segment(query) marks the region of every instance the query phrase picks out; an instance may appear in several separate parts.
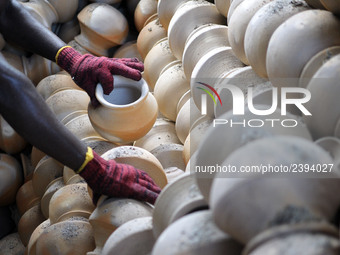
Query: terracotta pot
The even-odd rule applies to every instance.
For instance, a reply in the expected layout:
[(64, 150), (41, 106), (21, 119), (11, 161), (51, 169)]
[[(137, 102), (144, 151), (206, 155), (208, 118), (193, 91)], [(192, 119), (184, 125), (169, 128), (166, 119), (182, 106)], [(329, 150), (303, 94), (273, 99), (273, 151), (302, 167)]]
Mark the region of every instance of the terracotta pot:
[(32, 183), (32, 180), (29, 180), (21, 186), (16, 195), (16, 203), (18, 210), (19, 214), (22, 215), (29, 209), (36, 205), (40, 202), (40, 198), (35, 194)]
[[(252, 99), (253, 104), (261, 103), (262, 105), (267, 103), (262, 100), (254, 100), (254, 97), (264, 90), (274, 88), (271, 84), (267, 79), (259, 77), (254, 71), (252, 67), (248, 66), (246, 67), (240, 68), (228, 74), (224, 78), (223, 76), (219, 79), (215, 85), (216, 90), (220, 97), (222, 104), (215, 104), (211, 101), (209, 101), (209, 106), (214, 108), (214, 116), (219, 117), (228, 111), (233, 109), (233, 93), (225, 86), (231, 85), (235, 86), (243, 91), (247, 91), (250, 86), (253, 90)], [(245, 94), (245, 102), (248, 102), (249, 93)], [(272, 100), (269, 100), (270, 107), (272, 104)]]
[[(229, 173), (218, 173), (215, 178), (211, 189), (210, 202), (216, 225), (237, 240), (245, 244), (256, 235), (273, 225), (277, 225), (322, 219), (331, 220), (335, 215), (340, 204), (340, 199), (333, 195), (340, 191), (339, 174), (335, 172), (330, 172), (328, 167), (327, 173), (305, 172), (300, 174), (273, 172), (263, 175), (257, 172), (227, 174)], [(285, 136), (276, 136), (256, 140), (238, 149), (222, 163), (221, 167), (230, 165), (239, 170), (241, 166), (254, 166), (265, 165), (289, 167), (294, 162), (311, 165), (316, 164), (329, 164), (333, 161), (328, 153), (312, 142), (302, 138)], [(222, 178), (234, 176), (238, 178)], [(250, 194), (253, 199), (248, 199)]]
[(11, 255), (11, 254), (15, 255), (24, 254), (25, 248), (21, 241), (18, 233), (16, 232), (5, 237), (0, 240), (0, 251), (2, 255)]
[(170, 184), (166, 186), (157, 199), (155, 205), (153, 216), (153, 232), (156, 240), (166, 228), (174, 222), (190, 212), (204, 208), (208, 206), (200, 192), (195, 182), (195, 180), (192, 175), (187, 174), (183, 174), (175, 180)]
[(41, 199), (41, 211), (45, 218), (49, 218), (49, 207), (50, 201), (54, 193), (58, 190), (64, 186), (65, 186), (63, 177), (58, 177), (60, 178), (55, 179), (49, 183), (49, 184), (46, 188), (46, 190), (42, 198)]
[(182, 60), (182, 57), (186, 41), (191, 32), (201, 25), (212, 23), (215, 24), (226, 24), (226, 20), (217, 10), (215, 5), (210, 3), (206, 1), (188, 1), (179, 7), (174, 14), (170, 21), (168, 31), (169, 45), (173, 54), (178, 60)]
[[(75, 117), (65, 124), (65, 127), (73, 133), (77, 138), (81, 140), (87, 138), (100, 138), (101, 136), (94, 128), (92, 125), (89, 117), (88, 114), (81, 114), (80, 112), (81, 115)], [(64, 121), (66, 121), (65, 118)]]
[(44, 221), (38, 226), (37, 226), (31, 235), (29, 242), (27, 246), (27, 255), (36, 255), (36, 243), (41, 234), (47, 228), (51, 225), (49, 219), (48, 219)]
[(175, 121), (177, 116), (177, 106), (178, 102), (183, 95), (190, 89), (190, 82), (186, 77), (183, 69), (182, 62), (177, 63), (170, 67), (161, 74), (158, 79), (154, 88), (154, 95), (158, 103), (159, 110), (164, 116), (170, 120)]
[(45, 219), (45, 218), (41, 211), (40, 207), (40, 203), (39, 203), (26, 211), (22, 216), (19, 221), (18, 226), (18, 231), (21, 240), (25, 247), (26, 246), (27, 246), (31, 235), (37, 226), (39, 226)]
[(142, 148), (148, 151), (151, 151), (161, 145), (172, 144), (180, 143), (180, 141), (177, 136), (174, 123), (166, 119), (160, 118), (158, 118), (152, 128), (146, 135), (134, 142), (134, 146)]
[(78, 20), (75, 16), (74, 18), (73, 18), (69, 21), (60, 25), (59, 31), (57, 33), (58, 37), (67, 43), (73, 41), (75, 36), (77, 36), (80, 32), (80, 28)]
[(154, 181), (161, 189), (167, 184), (167, 180), (162, 165), (156, 157), (146, 150), (138, 147), (132, 146), (121, 146), (110, 150), (103, 154), (102, 157), (107, 160), (113, 159), (119, 163), (129, 164), (133, 166), (146, 172)]
[(93, 127), (102, 136), (112, 142), (126, 144), (134, 141), (144, 136), (152, 127), (157, 117), (158, 108), (156, 99), (149, 92), (147, 83), (142, 78), (139, 82), (120, 76), (114, 76), (114, 83), (115, 89), (108, 95), (103, 94), (103, 90), (101, 86), (97, 86), (96, 91), (96, 96), (101, 105), (95, 108), (90, 103), (88, 106), (88, 114)]
[[(307, 223), (295, 225), (286, 225), (278, 227), (275, 227), (264, 232), (255, 237), (246, 247), (243, 254), (248, 255), (273, 254), (282, 254), (283, 251), (286, 255), (295, 254), (328, 254), (332, 255), (338, 254), (340, 247), (340, 243), (338, 239), (338, 231), (332, 226), (327, 223), (321, 222), (322, 223), (316, 222), (312, 223)], [(288, 244), (289, 249), (286, 248)]]
[[(340, 56), (337, 55), (324, 64), (315, 74), (307, 87), (311, 94), (311, 99), (305, 105), (306, 109), (308, 109), (313, 116), (302, 116), (307, 125), (314, 139), (318, 139), (325, 136), (332, 136), (335, 134), (336, 126), (340, 118), (339, 111), (339, 106), (336, 102), (336, 96), (339, 91), (339, 87), (336, 82), (339, 78), (338, 66), (340, 62)], [(320, 100), (322, 100), (323, 104), (319, 104)]]
[[(101, 254), (106, 255), (118, 253), (123, 255), (134, 254), (146, 255), (150, 253), (152, 249), (155, 242), (152, 231), (152, 217), (144, 217), (129, 221), (124, 224), (111, 234), (104, 246)], [(132, 243), (135, 245), (130, 245)]]
[(149, 87), (150, 91), (153, 91), (155, 85), (163, 68), (168, 64), (176, 60), (177, 60), (172, 53), (169, 46), (168, 38), (167, 37), (158, 41), (151, 49), (146, 56), (144, 60), (144, 70), (143, 77), (147, 83)]
[(207, 53), (211, 50), (216, 48), (225, 46), (229, 46), (228, 35), (228, 27), (224, 25), (212, 24), (207, 24), (199, 27), (192, 32), (189, 36), (186, 42), (182, 58), (184, 72), (188, 80), (191, 78), (192, 71), (200, 59)]
[(188, 100), (187, 101), (180, 110), (177, 116), (175, 124), (175, 127), (177, 135), (181, 142), (184, 144), (185, 141), (190, 132), (191, 124), (197, 119), (201, 116), (201, 114), (197, 107), (192, 99)]
[(265, 5), (270, 2), (270, 0), (260, 1), (244, 0), (235, 10), (233, 15), (228, 23), (228, 34), (229, 42), (235, 54), (241, 61), (247, 65), (250, 65), (245, 53), (244, 42), (247, 27), (250, 21), (256, 12)]
[(36, 88), (38, 92), (45, 100), (51, 96), (52, 95), (60, 91), (70, 89), (77, 90), (81, 90), (73, 81), (70, 75), (60, 74), (55, 74), (46, 77), (40, 81), (36, 87)]
[[(234, 151), (250, 142), (257, 139), (279, 135), (283, 135), (303, 138), (309, 140), (313, 140), (306, 125), (296, 116), (289, 114), (286, 116), (282, 116), (280, 109), (277, 110), (272, 114), (265, 116), (260, 116), (252, 114), (246, 106), (244, 116), (240, 115), (234, 115), (232, 111), (230, 111), (218, 118), (235, 123), (249, 123), (249, 120), (255, 119), (259, 119), (263, 121), (263, 125), (258, 127), (253, 127), (247, 124), (224, 125), (217, 125), (207, 130), (205, 137), (202, 138), (201, 143), (197, 150), (197, 161), (191, 163), (191, 172), (195, 173), (197, 184), (205, 198), (208, 202), (209, 200), (211, 186), (215, 173), (203, 172), (207, 167), (212, 166), (221, 165), (223, 161), (231, 155)], [(286, 118), (296, 120), (297, 125), (295, 127), (287, 128), (278, 123)], [(280, 121), (272, 126), (271, 122), (265, 121), (265, 119), (277, 119)], [(268, 106), (257, 107), (257, 109), (268, 109)], [(226, 147), (225, 141), (229, 141)], [(200, 168), (203, 169), (202, 171), (197, 170)]]
[(230, 5), (232, 1), (233, 0), (214, 0), (215, 5), (218, 10), (223, 16), (227, 17)]
[[(13, 232), (14, 228), (16, 227), (14, 221), (12, 220), (11, 213), (9, 207), (0, 207), (0, 222), (1, 226), (0, 235), (0, 248), (1, 246), (1, 240), (6, 236)], [(2, 249), (1, 250), (2, 252)]]
[(89, 221), (93, 228), (96, 245), (96, 250), (100, 252), (109, 236), (118, 228), (127, 222), (137, 218), (148, 217), (152, 215), (152, 207), (148, 204), (136, 200), (130, 199), (125, 199), (109, 198), (103, 197), (102, 202), (98, 201), (97, 207), (90, 216)]
[[(201, 58), (196, 65), (192, 73), (190, 83), (191, 91), (193, 99), (198, 109), (201, 109), (201, 100), (202, 94), (206, 94), (206, 92), (196, 87), (203, 87), (199, 82), (202, 82), (214, 87), (215, 83), (219, 81), (219, 77), (223, 74), (236, 68), (242, 67), (245, 65), (238, 59), (237, 59), (231, 47), (220, 47), (214, 49), (210, 51)], [(214, 111), (213, 102), (207, 101), (207, 116), (214, 117)]]
[(152, 21), (143, 27), (143, 28), (138, 35), (137, 40), (137, 48), (143, 60), (151, 49), (155, 44), (158, 41), (166, 37), (167, 37), (167, 35), (166, 31), (162, 25), (160, 23), (159, 19), (154, 19), (156, 20)]
[(266, 67), (266, 58), (269, 41), (275, 30), (285, 21), (292, 16), (300, 12), (310, 9), (304, 0), (299, 0), (294, 2), (287, 0), (277, 0), (267, 4), (261, 8), (253, 15), (246, 28), (244, 39), (244, 48), (246, 57), (249, 63), (260, 77), (268, 77)]
[(90, 216), (95, 207), (89, 194), (87, 188), (87, 184), (83, 183), (73, 184), (67, 185), (57, 190), (53, 195), (50, 201), (49, 208), (49, 217), (52, 224), (63, 221), (66, 221), (70, 218), (74, 216), (79, 216), (87, 218)]
[(27, 145), (27, 141), (20, 136), (8, 123), (0, 114), (0, 149), (7, 153), (8, 154), (15, 154), (21, 152)]
[(59, 121), (60, 121), (66, 116), (71, 113), (75, 111), (84, 110), (86, 110), (88, 105), (90, 101), (88, 94), (84, 91), (72, 89), (67, 89), (69, 90), (62, 90), (53, 94), (48, 98), (47, 97), (46, 102), (49, 107), (56, 116)]
[(36, 246), (36, 254), (52, 255), (63, 254), (67, 254), (82, 255), (91, 250), (95, 247), (93, 235), (93, 231), (91, 225), (85, 221), (75, 220), (73, 221), (66, 221), (57, 223), (52, 225), (44, 230), (41, 234), (37, 241)]
[(304, 67), (300, 76), (299, 85), (301, 87), (306, 88), (314, 75), (320, 68), (320, 67), (333, 57), (340, 53), (340, 46), (334, 46), (325, 49), (321, 51), (312, 57), (307, 63)]
[(76, 36), (75, 39), (82, 47), (94, 54), (100, 56), (108, 56), (108, 50), (113, 47), (122, 44), (126, 38), (129, 30), (127, 21), (123, 14), (113, 7), (106, 4), (94, 3), (88, 5), (84, 8), (81, 11), (77, 16), (79, 21), (81, 31), (80, 35)]
[(125, 43), (115, 51), (113, 58), (138, 58), (141, 62), (142, 60), (142, 58), (139, 52), (138, 53), (137, 44), (135, 40), (134, 41), (130, 41), (126, 43)]
[(199, 255), (204, 254), (224, 254), (237, 255), (241, 253), (243, 247), (229, 236), (218, 229), (214, 223), (211, 211), (205, 210), (187, 215), (170, 225), (161, 235), (157, 240), (154, 246), (151, 255), (162, 254), (166, 255), (171, 254), (175, 255), (183, 254), (195, 254)]
[(55, 179), (62, 176), (63, 166), (63, 165), (54, 159), (48, 156), (45, 156), (44, 158), (40, 160), (37, 166), (34, 171), (32, 179), (32, 183), (35, 194), (41, 198), (44, 194), (49, 183)]
[(340, 14), (340, 10), (339, 3), (337, 0), (320, 0), (321, 4), (325, 7), (325, 9), (335, 14), (335, 15), (339, 15)]
[[(338, 29), (340, 25), (340, 20), (331, 13), (327, 11), (319, 10), (308, 10), (297, 14), (290, 18), (279, 26), (275, 31), (272, 36), (268, 46), (266, 63), (268, 76), (273, 85), (278, 87), (287, 86), (298, 86), (298, 80), (304, 67), (313, 56), (324, 49), (335, 45), (339, 45), (340, 41), (340, 30)], [(311, 25), (311, 21), (318, 24), (318, 26)], [(278, 79), (280, 78), (294, 78), (292, 79)], [(304, 45), (304, 47), (298, 47), (298, 45)], [(296, 27), (297, 22), (301, 25)], [(297, 54), (299, 56), (298, 61), (296, 58)], [(304, 28), (303, 30), (299, 29), (302, 27)], [(292, 47), (293, 44), (297, 47)]]
[(134, 16), (134, 23), (138, 32), (142, 30), (143, 27), (145, 22), (149, 17), (157, 12), (157, 0), (140, 0), (137, 5), (135, 9)]
[(16, 198), (16, 194), (23, 182), (23, 175), (21, 167), (18, 161), (14, 157), (4, 153), (0, 153), (0, 206), (4, 206), (9, 205), (15, 202)]

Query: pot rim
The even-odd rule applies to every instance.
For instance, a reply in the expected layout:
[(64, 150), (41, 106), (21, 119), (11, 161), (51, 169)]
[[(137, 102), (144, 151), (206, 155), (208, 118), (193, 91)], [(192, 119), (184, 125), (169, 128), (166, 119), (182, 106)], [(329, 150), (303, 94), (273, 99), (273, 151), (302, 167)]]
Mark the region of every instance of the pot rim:
[[(102, 106), (112, 109), (120, 109), (135, 105), (142, 101), (147, 96), (149, 92), (149, 88), (147, 83), (146, 82), (143, 78), (141, 80), (137, 81), (118, 75), (113, 75), (114, 81), (114, 88), (115, 88), (126, 86), (139, 90), (141, 93), (138, 99), (130, 103), (121, 105), (115, 104), (109, 102), (104, 98), (104, 94), (102, 85), (99, 83), (97, 84), (95, 92), (95, 96)], [(109, 95), (114, 92), (114, 89), (113, 90)]]

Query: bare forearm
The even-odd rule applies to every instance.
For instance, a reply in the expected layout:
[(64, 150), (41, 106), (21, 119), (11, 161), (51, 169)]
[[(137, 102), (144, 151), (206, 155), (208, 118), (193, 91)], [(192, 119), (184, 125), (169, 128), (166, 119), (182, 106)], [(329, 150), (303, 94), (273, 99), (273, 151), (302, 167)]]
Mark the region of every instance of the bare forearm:
[(61, 124), (54, 116), (40, 95), (36, 91), (33, 84), (24, 75), (8, 65), (0, 53), (0, 113), (14, 129), (30, 143), (54, 158), (73, 169), (78, 169), (84, 160), (86, 150), (86, 146), (82, 143)]
[(53, 61), (58, 50), (66, 44), (56, 35), (34, 19), (26, 9), (16, 0), (10, 0), (8, 1), (0, 1), (0, 18), (0, 31), (8, 42), (12, 42), (24, 48), (29, 51), (40, 55)]

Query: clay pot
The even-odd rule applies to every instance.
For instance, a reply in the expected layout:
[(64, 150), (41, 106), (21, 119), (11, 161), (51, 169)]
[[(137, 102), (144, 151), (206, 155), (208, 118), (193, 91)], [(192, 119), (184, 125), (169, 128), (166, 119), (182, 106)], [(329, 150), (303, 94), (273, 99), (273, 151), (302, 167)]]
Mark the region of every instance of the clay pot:
[(58, 15), (58, 20), (60, 23), (64, 23), (72, 19), (76, 13), (78, 6), (78, 0), (70, 0), (72, 1), (66, 0), (62, 1), (58, 0), (49, 0), (48, 2), (53, 6)]
[(36, 254), (52, 255), (63, 254), (67, 254), (82, 255), (91, 250), (95, 247), (93, 235), (93, 231), (91, 226), (88, 222), (79, 220), (75, 220), (73, 221), (65, 221), (54, 224), (44, 230), (41, 234), (37, 240), (36, 245)]
[(45, 218), (49, 218), (49, 207), (50, 201), (54, 193), (58, 190), (64, 186), (65, 186), (63, 177), (60, 177), (50, 182), (46, 189), (46, 190), (42, 198), (41, 199), (41, 211)]
[[(266, 63), (268, 76), (273, 85), (278, 87), (287, 86), (291, 87), (298, 86), (298, 80), (304, 67), (313, 56), (322, 50), (340, 43), (340, 32), (339, 28), (340, 24), (340, 20), (331, 13), (327, 11), (319, 10), (307, 10), (293, 16), (283, 23), (276, 29), (271, 38), (268, 46)], [(311, 21), (318, 24), (317, 26), (311, 25)], [(278, 79), (280, 78), (297, 78), (295, 79)], [(298, 22), (301, 26), (295, 26)], [(297, 54), (299, 56), (298, 61), (296, 58)], [(299, 47), (298, 45), (304, 45), (303, 47)], [(303, 30), (299, 29), (303, 26)]]
[(177, 136), (174, 123), (166, 119), (160, 118), (158, 118), (152, 128), (146, 135), (134, 142), (134, 146), (142, 148), (148, 151), (151, 151), (161, 145), (172, 144), (180, 143), (180, 141)]
[(173, 66), (169, 67), (163, 72), (161, 74), (158, 79), (154, 88), (154, 95), (158, 103), (159, 110), (164, 116), (170, 120), (175, 121), (177, 116), (177, 106), (178, 102), (183, 95), (190, 89), (190, 82), (186, 77), (183, 69), (182, 62), (174, 62)]
[(215, 5), (218, 10), (223, 16), (227, 17), (230, 5), (232, 1), (233, 0), (214, 0)]
[(232, 16), (235, 10), (244, 0), (235, 0), (231, 1), (231, 2), (227, 16), (227, 21), (229, 25)]
[(48, 156), (45, 156), (44, 158), (40, 160), (37, 166), (34, 171), (32, 179), (32, 183), (35, 194), (41, 198), (44, 194), (49, 183), (55, 179), (62, 176), (63, 166), (63, 165), (54, 159)]
[[(40, 23), (46, 27), (51, 30), (52, 29), (52, 25), (53, 23), (57, 23), (59, 18), (57, 13), (55, 9), (51, 4), (50, 1), (32, 0), (23, 3), (23, 7), (30, 12), (31, 15)], [(67, 2), (64, 2), (64, 6), (65, 4)]]
[(86, 49), (75, 40), (73, 40), (71, 41), (67, 44), (82, 54), (95, 54), (93, 53), (92, 53)]
[[(248, 255), (273, 254), (282, 254), (284, 251), (287, 255), (294, 254), (309, 254), (313, 255), (320, 254), (328, 254), (333, 255), (338, 254), (340, 247), (340, 243), (338, 239), (338, 231), (332, 226), (327, 223), (321, 222), (322, 223), (316, 222), (312, 223), (308, 223), (293, 225), (286, 225), (275, 227), (263, 232), (254, 238), (246, 247), (243, 254)], [(290, 249), (287, 249), (288, 245)]]
[[(314, 139), (318, 139), (325, 136), (332, 136), (335, 134), (336, 126), (340, 118), (340, 110), (339, 106), (336, 102), (340, 87), (336, 85), (339, 78), (338, 68), (340, 61), (340, 55), (337, 55), (328, 61), (318, 70), (309, 83), (307, 87), (311, 94), (311, 99), (304, 105), (313, 116), (302, 116), (307, 125)], [(319, 104), (322, 100), (323, 104)]]
[[(14, 222), (11, 217), (11, 212), (9, 208), (10, 207), (0, 207), (0, 222), (1, 226), (0, 235), (0, 248), (1, 246), (1, 239), (10, 234), (13, 230), (16, 227)], [(2, 250), (2, 249), (0, 250), (1, 252)]]
[[(152, 217), (144, 217), (142, 218), (134, 219), (124, 224), (111, 234), (104, 246), (101, 254), (106, 255), (118, 253), (123, 255), (134, 254), (146, 255), (150, 253), (155, 242), (152, 231)], [(132, 243), (135, 245), (130, 245)]]
[(163, 0), (158, 0), (157, 11), (159, 18), (160, 22), (165, 29), (167, 31), (171, 19), (178, 8), (184, 3), (188, 1), (189, 0), (175, 0), (171, 1)]
[(212, 24), (207, 24), (199, 27), (192, 32), (189, 36), (186, 42), (182, 58), (183, 66), (186, 77), (189, 79), (191, 78), (192, 71), (200, 59), (207, 53), (211, 50), (216, 48), (225, 46), (229, 46), (228, 35), (228, 27), (224, 25)]
[(194, 122), (196, 120), (201, 116), (201, 114), (197, 107), (192, 99), (189, 99), (183, 106), (179, 112), (176, 119), (175, 126), (176, 132), (178, 137), (183, 144), (189, 134), (191, 126)]
[(182, 57), (186, 41), (190, 34), (194, 30), (201, 25), (212, 23), (215, 24), (225, 24), (226, 22), (225, 18), (218, 12), (215, 5), (210, 3), (206, 1), (188, 1), (180, 6), (176, 11), (170, 21), (168, 31), (169, 45), (173, 54), (178, 60), (182, 60)]
[[(286, 117), (281, 115), (280, 109), (277, 110), (272, 114), (265, 116), (260, 116), (252, 114), (246, 106), (244, 116), (240, 115), (234, 115), (232, 111), (226, 113), (219, 117), (220, 119), (235, 123), (243, 123), (244, 120), (246, 125), (240, 124), (231, 125), (225, 124), (221, 125), (217, 124), (209, 128), (201, 141), (201, 143), (197, 150), (197, 161), (191, 163), (191, 172), (195, 173), (197, 183), (199, 188), (205, 199), (209, 200), (211, 186), (215, 173), (203, 172), (210, 166), (221, 165), (224, 160), (233, 152), (239, 148), (254, 140), (269, 136), (283, 135), (297, 137), (301, 137), (308, 140), (312, 140), (310, 133), (306, 125), (296, 116), (289, 114)], [(296, 120), (297, 124), (296, 127), (287, 128), (278, 123), (286, 118)], [(259, 119), (263, 121), (263, 125), (260, 127), (253, 127), (247, 124), (251, 119)], [(280, 121), (272, 126), (271, 122), (265, 121), (265, 119), (277, 119)], [(268, 106), (257, 106), (257, 109), (268, 109)], [(200, 172), (198, 168), (204, 169)], [(226, 147), (226, 141), (228, 142)]]
[(176, 109), (177, 114), (177, 116), (179, 112), (183, 106), (191, 97), (191, 91), (189, 90), (186, 92), (185, 92), (183, 96), (182, 96), (178, 102)]
[(19, 214), (22, 215), (29, 209), (36, 205), (40, 202), (40, 197), (35, 194), (32, 183), (32, 180), (29, 180), (22, 185), (18, 191), (16, 195), (16, 203), (18, 210)]
[(324, 137), (315, 141), (315, 143), (321, 147), (328, 152), (335, 162), (338, 162), (340, 159), (340, 139), (335, 137)]
[(142, 60), (142, 58), (137, 48), (137, 44), (135, 40), (134, 41), (130, 41), (124, 44), (116, 50), (113, 57), (116, 58), (138, 58), (141, 62)]
[[(81, 140), (87, 138), (100, 138), (101, 137), (92, 125), (88, 115), (81, 112), (80, 115), (73, 118), (68, 122), (64, 126), (73, 133), (77, 138)], [(66, 121), (65, 118), (64, 121)]]
[[(339, 174), (335, 172), (330, 172), (328, 167), (327, 173), (307, 172), (301, 173), (301, 179), (297, 174), (286, 172), (267, 172), (266, 177), (260, 173), (256, 172), (240, 173), (218, 173), (213, 182), (210, 197), (210, 203), (214, 216), (214, 220), (217, 226), (237, 240), (244, 244), (248, 243), (257, 234), (273, 225), (287, 224), (320, 219), (331, 220), (335, 215), (340, 204), (340, 199), (333, 195), (340, 191)], [(256, 140), (238, 149), (222, 163), (221, 167), (230, 165), (238, 169), (242, 166), (256, 166), (265, 165), (289, 167), (296, 162), (303, 165), (328, 164), (334, 162), (328, 153), (312, 142), (302, 138), (289, 136), (276, 136)], [(238, 178), (222, 178), (234, 176)], [(250, 194), (253, 199), (248, 199)], [(301, 217), (296, 217), (295, 212)], [(276, 177), (287, 177), (285, 178), (274, 178)]]
[(167, 37), (167, 35), (166, 31), (162, 25), (160, 23), (159, 19), (155, 19), (147, 24), (143, 28), (138, 35), (137, 40), (137, 48), (143, 60), (151, 49), (155, 44), (158, 41), (166, 37)]
[(244, 47), (246, 58), (257, 74), (261, 77), (268, 77), (266, 67), (266, 58), (269, 41), (275, 30), (285, 21), (292, 16), (300, 12), (310, 9), (304, 0), (295, 1), (285, 0), (277, 0), (267, 4), (261, 8), (254, 14), (246, 28), (244, 40)]
[(25, 247), (26, 246), (27, 246), (31, 235), (37, 226), (39, 226), (45, 219), (45, 218), (41, 211), (40, 207), (40, 203), (39, 203), (26, 211), (20, 219), (18, 225), (18, 231), (21, 240)]
[(107, 160), (113, 159), (117, 162), (131, 165), (137, 168), (146, 172), (154, 181), (162, 189), (167, 183), (167, 179), (161, 164), (155, 156), (146, 150), (138, 147), (132, 146), (121, 146), (110, 150), (103, 154), (102, 157)]
[(57, 190), (53, 195), (50, 201), (49, 208), (49, 217), (52, 224), (63, 221), (66, 221), (70, 218), (74, 216), (80, 216), (86, 218), (90, 216), (95, 207), (89, 194), (87, 188), (87, 184), (83, 183), (73, 184), (67, 185)]
[(64, 166), (63, 173), (63, 184), (67, 185), (77, 183), (85, 182), (85, 181), (80, 175), (75, 173), (73, 170), (66, 166)]
[(41, 80), (47, 76), (60, 71), (62, 69), (59, 67), (51, 61), (39, 55), (35, 54), (34, 54), (30, 57), (26, 57), (22, 56), (22, 61), (25, 75), (27, 75), (29, 79), (33, 82), (34, 85), (37, 85)]
[(152, 207), (148, 204), (136, 200), (130, 199), (121, 199), (101, 197), (104, 199), (99, 200), (96, 208), (91, 215), (89, 219), (90, 223), (93, 228), (96, 245), (96, 250), (100, 252), (109, 236), (118, 228), (127, 222), (137, 218), (148, 217), (152, 215)]
[(323, 4), (320, 0), (307, 0), (305, 1), (309, 4), (308, 5), (316, 9), (325, 9), (324, 5)]
[(299, 82), (299, 86), (305, 88), (307, 87), (310, 81), (314, 75), (320, 68), (320, 67), (333, 57), (340, 53), (340, 46), (333, 46), (335, 47), (330, 47), (323, 50), (318, 53), (310, 59), (304, 67), (301, 73)]
[[(238, 59), (237, 59), (231, 47), (220, 47), (214, 49), (210, 51), (201, 58), (196, 65), (192, 73), (190, 83), (191, 91), (193, 99), (198, 109), (201, 109), (201, 100), (202, 94), (206, 94), (206, 92), (196, 87), (203, 87), (199, 82), (205, 83), (213, 87), (218, 80), (219, 82), (219, 77), (224, 73), (228, 72), (236, 68), (242, 67), (245, 65)], [(207, 116), (214, 117), (214, 111), (213, 102), (207, 101)]]
[(224, 254), (237, 255), (241, 253), (243, 247), (229, 236), (218, 229), (214, 223), (211, 211), (205, 210), (187, 215), (170, 225), (161, 235), (157, 240), (154, 246), (151, 255), (163, 254), (166, 255), (171, 254), (175, 255), (184, 254), (195, 254), (199, 255), (204, 254)]
[(45, 100), (51, 96), (52, 95), (60, 91), (70, 89), (77, 90), (81, 90), (73, 81), (70, 75), (60, 74), (55, 74), (46, 77), (40, 81), (36, 87), (36, 88), (38, 92)]
[(58, 37), (65, 42), (67, 42), (67, 43), (75, 39), (73, 38), (78, 35), (80, 32), (80, 28), (78, 20), (75, 16), (74, 18), (67, 22), (60, 25), (60, 27), (57, 33)]
[(25, 246), (23, 245), (21, 241), (18, 233), (12, 233), (5, 237), (0, 240), (0, 254), (3, 255), (19, 255), (24, 254), (25, 250)]
[(97, 154), (101, 155), (108, 151), (109, 150), (118, 147), (119, 145), (113, 143), (106, 140), (107, 139), (96, 137), (88, 137), (90, 138), (85, 138), (81, 140), (86, 144), (84, 145), (91, 147)]
[(198, 188), (192, 175), (187, 174), (183, 174), (175, 180), (170, 184), (166, 186), (157, 199), (155, 204), (155, 208), (153, 214), (153, 232), (156, 240), (166, 228), (174, 222), (190, 212), (204, 208), (208, 206), (200, 192)]
[(340, 10), (339, 3), (337, 0), (320, 0), (321, 4), (325, 7), (325, 9), (335, 14), (335, 15), (339, 15), (340, 14)]
[(138, 32), (142, 30), (145, 23), (148, 18), (157, 12), (157, 0), (140, 0), (137, 5), (135, 9), (134, 16), (134, 23)]
[(38, 149), (34, 146), (32, 146), (31, 157), (31, 163), (34, 168), (35, 168), (41, 159), (45, 156), (46, 156), (46, 154)]
[(37, 226), (31, 235), (29, 242), (27, 246), (27, 254), (30, 255), (36, 255), (36, 243), (41, 234), (47, 228), (51, 225), (49, 219), (48, 219), (44, 221), (38, 226)]
[(18, 161), (13, 157), (4, 153), (0, 153), (0, 206), (4, 206), (9, 205), (15, 202), (16, 198), (16, 194), (23, 182), (23, 175), (21, 167)]
[(15, 154), (21, 152), (27, 145), (27, 144), (26, 140), (21, 137), (8, 123), (0, 114), (0, 149), (7, 153), (8, 154)]
[(155, 85), (163, 68), (168, 64), (176, 60), (177, 60), (172, 53), (169, 46), (168, 38), (167, 37), (158, 41), (151, 49), (146, 56), (144, 60), (144, 70), (143, 77), (147, 83), (149, 87), (150, 91), (153, 91)]
[(245, 53), (244, 42), (247, 27), (250, 21), (254, 15), (259, 9), (265, 5), (270, 2), (270, 0), (258, 1), (248, 0), (244, 0), (235, 10), (232, 17), (228, 23), (228, 36), (230, 44), (235, 54), (241, 61), (247, 65), (250, 65)]
[(20, 157), (22, 168), (23, 168), (24, 182), (26, 182), (32, 179), (33, 174), (34, 170), (34, 168), (31, 163), (31, 161), (28, 156), (22, 153), (20, 153)]
[(93, 127), (100, 135), (112, 142), (124, 144), (132, 142), (144, 136), (152, 127), (157, 117), (158, 108), (156, 99), (149, 92), (148, 84), (142, 79), (140, 81), (136, 81), (120, 76), (115, 75), (114, 78), (115, 82), (114, 83), (115, 88), (109, 95), (105, 95), (101, 86), (97, 86), (96, 91), (96, 96), (101, 105), (95, 108), (90, 103), (88, 106), (88, 114)]
[(126, 38), (128, 34), (128, 23), (126, 19), (123, 14), (113, 7), (106, 4), (94, 3), (88, 5), (84, 8), (81, 11), (77, 16), (80, 24), (81, 34), (75, 37), (75, 41), (81, 45), (85, 49), (98, 56), (108, 56), (108, 50), (113, 47), (122, 44)]

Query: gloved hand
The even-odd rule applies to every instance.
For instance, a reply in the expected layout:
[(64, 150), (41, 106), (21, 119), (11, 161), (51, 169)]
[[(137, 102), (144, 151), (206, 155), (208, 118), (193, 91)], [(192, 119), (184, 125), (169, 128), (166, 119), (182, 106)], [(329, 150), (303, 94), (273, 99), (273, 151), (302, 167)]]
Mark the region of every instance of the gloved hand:
[(98, 57), (88, 54), (83, 55), (68, 45), (59, 50), (56, 56), (56, 63), (62, 68), (70, 74), (76, 84), (87, 92), (91, 99), (92, 106), (97, 106), (99, 103), (95, 96), (95, 89), (97, 84), (101, 83), (105, 94), (109, 94), (113, 89), (113, 75), (120, 75), (135, 80), (141, 80), (141, 73), (144, 69), (144, 65), (136, 58), (116, 58)]
[(146, 172), (137, 169), (131, 165), (118, 163), (114, 160), (107, 161), (101, 157), (89, 147), (86, 156), (86, 158), (83, 164), (77, 172), (79, 174), (85, 179), (87, 183), (93, 191), (94, 204), (96, 204), (100, 194), (112, 197), (121, 197), (132, 198), (154, 204), (161, 190), (148, 175)]

